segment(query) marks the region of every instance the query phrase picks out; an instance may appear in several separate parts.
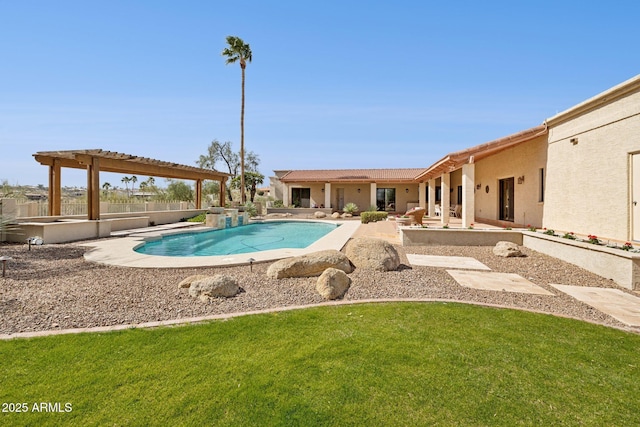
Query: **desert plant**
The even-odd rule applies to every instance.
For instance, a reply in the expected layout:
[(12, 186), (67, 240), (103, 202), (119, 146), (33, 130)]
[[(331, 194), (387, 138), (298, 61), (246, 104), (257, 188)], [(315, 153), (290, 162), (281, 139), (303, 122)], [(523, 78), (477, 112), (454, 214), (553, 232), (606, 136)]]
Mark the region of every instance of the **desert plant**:
[(343, 209), (344, 213), (352, 214), (352, 215), (359, 211), (359, 210), (358, 206), (354, 203), (350, 202), (345, 205)]
[(255, 204), (249, 201), (247, 201), (244, 205), (244, 209), (250, 217), (254, 217), (257, 216), (257, 208)]
[(282, 200), (274, 200), (272, 205), (276, 208), (284, 208), (284, 204)]

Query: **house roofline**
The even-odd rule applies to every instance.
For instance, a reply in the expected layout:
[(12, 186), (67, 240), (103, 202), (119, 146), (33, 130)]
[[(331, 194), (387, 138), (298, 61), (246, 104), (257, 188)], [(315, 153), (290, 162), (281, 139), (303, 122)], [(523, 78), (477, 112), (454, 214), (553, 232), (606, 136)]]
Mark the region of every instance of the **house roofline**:
[(416, 181), (425, 181), (438, 176), (444, 173), (452, 172), (465, 164), (474, 162), (498, 153), (504, 150), (546, 134), (548, 131), (546, 123), (502, 138), (459, 151), (448, 154), (433, 164), (422, 173), (415, 178)]
[(640, 90), (640, 73), (634, 77), (572, 107), (549, 118), (545, 122), (548, 127), (553, 127), (591, 111), (618, 100), (636, 91)]

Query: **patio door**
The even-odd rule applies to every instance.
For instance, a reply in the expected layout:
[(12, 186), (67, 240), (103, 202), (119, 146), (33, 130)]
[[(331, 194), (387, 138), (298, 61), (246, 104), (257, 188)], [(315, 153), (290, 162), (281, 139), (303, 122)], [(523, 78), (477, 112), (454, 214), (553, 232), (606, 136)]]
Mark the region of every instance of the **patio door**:
[(640, 154), (633, 154), (632, 157), (632, 197), (631, 204), (632, 226), (632, 239), (635, 241), (640, 241)]
[(514, 179), (512, 176), (511, 178), (503, 179), (499, 181), (499, 219), (505, 221), (514, 221)]
[(337, 210), (342, 210), (344, 206), (344, 188), (336, 188), (336, 206)]

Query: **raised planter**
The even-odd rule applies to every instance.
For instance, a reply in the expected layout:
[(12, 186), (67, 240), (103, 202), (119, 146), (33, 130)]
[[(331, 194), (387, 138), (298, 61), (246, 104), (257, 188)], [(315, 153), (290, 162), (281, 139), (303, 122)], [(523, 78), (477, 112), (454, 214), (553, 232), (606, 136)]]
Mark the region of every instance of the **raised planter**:
[(410, 226), (411, 224), (411, 218), (407, 218), (397, 217), (395, 220), (397, 225), (400, 226)]
[(621, 287), (632, 290), (640, 290), (640, 254), (619, 249), (572, 240), (536, 232), (523, 231), (523, 245), (538, 252), (554, 257), (578, 266), (598, 275), (612, 280)]
[(403, 246), (441, 245), (456, 246), (493, 246), (500, 241), (507, 241), (522, 245), (522, 233), (519, 231), (497, 229), (493, 230), (429, 228), (412, 228), (401, 228), (400, 238)]

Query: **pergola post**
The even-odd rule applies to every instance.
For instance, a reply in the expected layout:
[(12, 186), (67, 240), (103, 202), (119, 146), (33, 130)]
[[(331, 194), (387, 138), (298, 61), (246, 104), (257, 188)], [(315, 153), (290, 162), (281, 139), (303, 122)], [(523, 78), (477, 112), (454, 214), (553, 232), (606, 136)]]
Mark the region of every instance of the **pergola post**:
[(87, 188), (88, 218), (90, 220), (98, 220), (100, 217), (100, 198), (99, 165), (99, 158), (93, 156), (87, 166)]
[(202, 203), (201, 201), (202, 197), (202, 181), (203, 180), (200, 179), (196, 180), (195, 191), (195, 197), (196, 199), (195, 204), (195, 208), (197, 209), (201, 209)]
[(225, 207), (226, 194), (226, 178), (224, 178), (220, 181), (219, 194), (219, 203), (220, 207)]
[(55, 159), (49, 167), (49, 176), (48, 209), (48, 214), (51, 216), (60, 216), (61, 212), (61, 168), (59, 160)]

